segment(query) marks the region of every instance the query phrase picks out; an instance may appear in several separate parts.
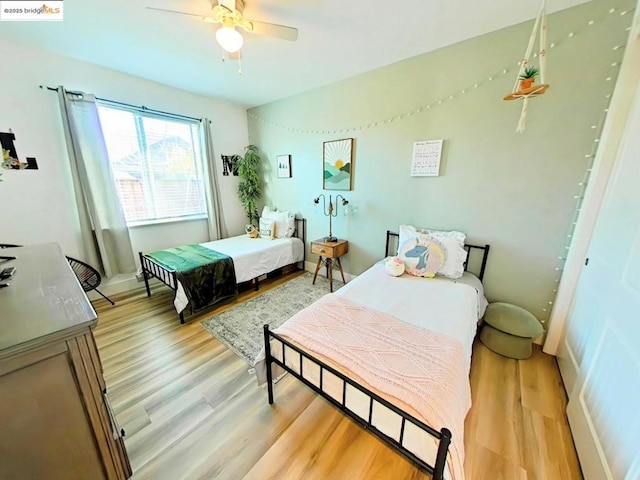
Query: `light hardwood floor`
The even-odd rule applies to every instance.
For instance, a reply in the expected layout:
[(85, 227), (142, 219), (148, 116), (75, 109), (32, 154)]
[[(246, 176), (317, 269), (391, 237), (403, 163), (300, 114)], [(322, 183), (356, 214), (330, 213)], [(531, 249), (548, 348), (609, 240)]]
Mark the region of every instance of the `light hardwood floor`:
[[(387, 479), (425, 479), (430, 478), (373, 436), (362, 429), (289, 375), (275, 385), (275, 405), (268, 406), (265, 387), (258, 387), (246, 364), (200, 326), (200, 321), (291, 279), (297, 273), (265, 282), (259, 292), (248, 291), (232, 302), (195, 316), (187, 325), (180, 325), (172, 305), (172, 292), (165, 287), (156, 287), (150, 299), (141, 291), (131, 295), (115, 297), (117, 303), (114, 308), (102, 300), (94, 302), (100, 319), (95, 334), (103, 364), (110, 398), (120, 424), (126, 431), (126, 444), (136, 479)], [(474, 348), (471, 376), (473, 406), (466, 420), (465, 438), (467, 479), (569, 480), (582, 478), (565, 415), (566, 399), (554, 358), (536, 349), (532, 358), (526, 361), (511, 360), (496, 355), (477, 342)]]

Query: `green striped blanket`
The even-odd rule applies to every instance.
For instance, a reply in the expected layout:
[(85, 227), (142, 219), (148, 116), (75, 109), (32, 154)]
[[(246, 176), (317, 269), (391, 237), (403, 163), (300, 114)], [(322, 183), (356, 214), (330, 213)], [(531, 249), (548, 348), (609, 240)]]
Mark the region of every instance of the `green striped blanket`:
[(192, 312), (236, 295), (238, 292), (233, 259), (229, 256), (202, 246), (196, 244), (177, 247), (145, 254), (150, 258), (167, 269), (175, 271), (177, 278), (181, 283), (189, 300)]

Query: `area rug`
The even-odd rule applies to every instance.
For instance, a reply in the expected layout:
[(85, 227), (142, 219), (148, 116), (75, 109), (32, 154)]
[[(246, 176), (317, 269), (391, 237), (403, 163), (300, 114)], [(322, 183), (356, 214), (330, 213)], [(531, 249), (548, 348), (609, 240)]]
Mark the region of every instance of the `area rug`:
[[(263, 324), (269, 324), (271, 329), (275, 329), (294, 314), (306, 307), (329, 292), (329, 281), (323, 277), (318, 277), (315, 285), (312, 285), (313, 274), (305, 273), (277, 287), (238, 305), (229, 310), (200, 323), (204, 328), (252, 367), (255, 359), (264, 344)], [(341, 287), (342, 283), (334, 279), (334, 291)]]

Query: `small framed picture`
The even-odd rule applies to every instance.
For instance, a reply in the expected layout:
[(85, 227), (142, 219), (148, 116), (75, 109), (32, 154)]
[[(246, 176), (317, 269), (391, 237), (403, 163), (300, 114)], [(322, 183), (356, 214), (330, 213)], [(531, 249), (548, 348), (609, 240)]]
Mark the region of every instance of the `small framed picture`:
[(291, 169), (291, 155), (280, 155), (276, 157), (277, 161), (277, 166), (278, 178), (292, 178)]

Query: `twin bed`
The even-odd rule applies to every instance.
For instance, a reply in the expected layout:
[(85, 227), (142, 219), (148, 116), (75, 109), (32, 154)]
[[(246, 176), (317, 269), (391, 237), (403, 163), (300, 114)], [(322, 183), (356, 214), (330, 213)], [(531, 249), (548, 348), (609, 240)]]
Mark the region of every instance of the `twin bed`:
[[(274, 330), (264, 327), (265, 348), (255, 363), (259, 381), (266, 380), (269, 403), (273, 403), (273, 378), (287, 371), (350, 417), (431, 474), (434, 480), (464, 478), (464, 419), (471, 405), (469, 375), (472, 346), (478, 323), (487, 305), (481, 281), (483, 277), (490, 246), (465, 245), (470, 254), (464, 266), (465, 273), (456, 280), (440, 276), (430, 279), (407, 275), (392, 277), (386, 273), (383, 263), (378, 263), (333, 294), (327, 295)], [(387, 232), (386, 256), (396, 254), (389, 249), (397, 234)], [(476, 267), (477, 276), (466, 270), (472, 262)]]
[[(258, 381), (267, 383), (269, 404), (274, 402), (273, 378), (287, 371), (358, 423), (431, 474), (434, 480), (460, 480), (464, 478), (464, 419), (471, 405), (469, 376), (472, 346), (478, 324), (487, 305), (482, 284), (490, 245), (479, 246), (466, 244), (467, 255), (462, 276), (456, 279), (443, 277), (425, 278), (406, 275), (394, 277), (387, 274), (383, 263), (379, 262), (334, 293), (328, 294), (290, 319), (273, 331), (264, 325), (264, 348), (255, 365)], [(228, 255), (232, 259), (236, 283), (254, 281), (257, 290), (259, 276), (297, 262), (305, 262), (305, 220), (298, 219), (296, 237), (271, 240), (253, 239), (243, 236), (202, 244), (198, 247)], [(186, 294), (180, 270), (159, 260), (156, 255), (139, 253), (148, 296), (150, 277), (155, 277), (176, 291), (175, 305), (184, 323), (183, 310), (192, 299)], [(385, 255), (395, 255), (399, 235), (388, 230)], [(470, 265), (476, 274), (468, 272)]]
[(139, 256), (147, 294), (151, 296), (149, 280), (155, 278), (176, 292), (174, 305), (179, 315), (180, 322), (184, 324), (184, 311), (189, 305), (192, 312), (210, 306), (237, 294), (237, 285), (253, 281), (255, 290), (259, 289), (259, 277), (290, 265), (302, 264), (304, 269), (306, 234), (306, 218), (296, 218), (293, 237), (268, 239), (262, 238), (253, 238), (243, 235), (196, 245), (191, 245), (144, 254), (140, 251)]

